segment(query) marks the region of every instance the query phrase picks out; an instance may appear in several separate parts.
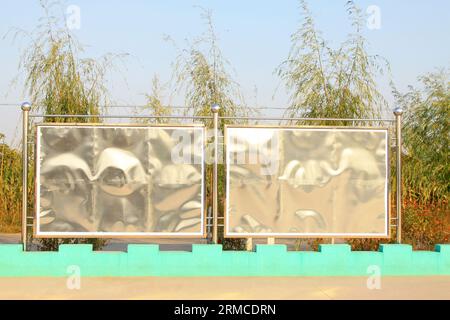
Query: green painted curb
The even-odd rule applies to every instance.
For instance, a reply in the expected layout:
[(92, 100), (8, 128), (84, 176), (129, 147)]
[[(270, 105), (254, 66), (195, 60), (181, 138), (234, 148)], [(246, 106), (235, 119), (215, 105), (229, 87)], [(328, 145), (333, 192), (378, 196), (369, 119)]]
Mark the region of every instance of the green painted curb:
[(440, 244), (435, 246), (435, 251), (413, 251), (410, 245), (387, 244), (381, 245), (379, 252), (352, 251), (348, 244), (320, 245), (318, 252), (287, 251), (286, 245), (256, 245), (256, 252), (236, 251), (223, 251), (221, 245), (199, 244), (192, 245), (192, 252), (172, 251), (160, 251), (158, 245), (138, 244), (128, 245), (128, 252), (114, 252), (92, 251), (92, 245), (61, 245), (58, 252), (23, 252), (21, 244), (1, 244), (0, 249), (0, 277), (62, 277), (70, 275), (74, 265), (78, 267), (82, 276), (96, 277), (167, 276), (173, 277), (208, 276), (368, 276), (377, 266), (382, 275), (406, 276), (411, 275), (425, 276), (432, 275), (450, 275), (450, 244)]

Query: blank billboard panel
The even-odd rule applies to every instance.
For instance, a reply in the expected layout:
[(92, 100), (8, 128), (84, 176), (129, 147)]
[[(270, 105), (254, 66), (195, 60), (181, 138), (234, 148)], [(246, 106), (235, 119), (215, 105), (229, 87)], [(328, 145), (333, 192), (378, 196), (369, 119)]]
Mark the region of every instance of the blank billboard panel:
[(37, 237), (129, 237), (168, 236), (173, 237), (204, 236), (204, 176), (203, 172), (205, 131), (203, 126), (134, 126), (43, 124), (37, 126), (36, 149), (36, 218), (35, 233)]
[(381, 128), (315, 127), (249, 127), (227, 126), (225, 130), (227, 179), (226, 188), (226, 236), (231, 237), (388, 237), (389, 232), (388, 197), (388, 130)]

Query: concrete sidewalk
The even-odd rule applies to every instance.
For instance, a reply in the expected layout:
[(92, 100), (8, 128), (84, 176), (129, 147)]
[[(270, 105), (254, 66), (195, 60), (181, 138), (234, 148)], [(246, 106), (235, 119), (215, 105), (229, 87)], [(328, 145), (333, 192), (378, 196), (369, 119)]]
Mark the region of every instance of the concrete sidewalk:
[(183, 299), (322, 299), (441, 299), (450, 300), (450, 276), (434, 276), (432, 277), (382, 277), (380, 289), (367, 289), (367, 277), (283, 277), (279, 278), (269, 277), (213, 277), (191, 278), (138, 277), (134, 278), (82, 278), (80, 289), (68, 289), (67, 284), (68, 278), (0, 278), (0, 299)]

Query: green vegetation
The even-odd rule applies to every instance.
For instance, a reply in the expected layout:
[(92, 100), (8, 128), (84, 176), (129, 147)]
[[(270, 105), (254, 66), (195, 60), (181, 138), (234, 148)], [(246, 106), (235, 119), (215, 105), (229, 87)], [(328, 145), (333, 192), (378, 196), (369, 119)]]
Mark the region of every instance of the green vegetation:
[[(238, 83), (234, 81), (229, 71), (231, 65), (223, 56), (218, 43), (218, 39), (213, 24), (211, 12), (202, 8), (201, 17), (205, 22), (206, 28), (205, 33), (191, 42), (188, 42), (188, 47), (182, 50), (178, 49), (178, 56), (173, 66), (174, 72), (174, 83), (176, 92), (182, 93), (185, 98), (185, 105), (189, 107), (187, 111), (196, 116), (211, 116), (211, 106), (214, 104), (219, 104), (221, 108), (219, 112), (219, 116), (244, 116), (248, 114), (250, 110), (246, 105)], [(211, 121), (204, 121), (207, 126), (212, 127)]]
[(4, 135), (0, 134), (0, 232), (20, 232), (21, 227), (21, 212), (22, 186), (21, 156), (18, 151), (10, 148), (4, 141)]
[[(147, 101), (145, 111), (149, 112), (151, 116), (159, 117), (170, 116), (171, 112), (169, 107), (163, 104), (163, 92), (165, 88), (160, 82), (159, 77), (155, 75), (152, 80), (152, 84), (151, 93), (145, 95)], [(155, 123), (167, 123), (169, 119), (165, 118), (155, 118), (153, 119), (144, 119), (144, 122)]]
[[(19, 68), (26, 73), (25, 88), (27, 93), (34, 105), (46, 114), (72, 114), (95, 115), (99, 114), (99, 106), (107, 103), (107, 91), (105, 87), (105, 73), (112, 68), (114, 59), (121, 56), (108, 54), (97, 59), (89, 58), (81, 58), (83, 47), (61, 19), (51, 15), (55, 4), (42, 1), (41, 5), (45, 14), (41, 19), (40, 24), (31, 34), (19, 29), (15, 35), (29, 38), (31, 43), (23, 53)], [(82, 122), (99, 121), (95, 118), (45, 118), (47, 122)]]
[[(290, 103), (285, 114), (288, 118), (297, 117), (322, 118), (376, 118), (386, 109), (386, 102), (376, 86), (375, 78), (378, 74), (383, 73), (383, 66), (388, 69), (388, 64), (380, 57), (376, 55), (369, 55), (367, 51), (367, 42), (362, 33), (365, 21), (360, 9), (352, 1), (348, 1), (346, 7), (351, 25), (355, 30), (338, 49), (334, 49), (327, 45), (315, 23), (306, 1), (301, 1), (302, 17), (303, 19), (299, 28), (291, 37), (292, 46), (287, 59), (277, 69), (278, 74), (284, 82), (290, 94)], [(348, 125), (350, 122), (332, 123), (336, 125)], [(330, 124), (328, 121), (320, 124)]]
[[(53, 5), (42, 0), (41, 5), (45, 14), (41, 20), (41, 23), (33, 33), (27, 33), (19, 29), (14, 36), (28, 37), (31, 43), (23, 53), (19, 68), (26, 73), (25, 90), (31, 98), (32, 105), (47, 115), (55, 114), (98, 115), (101, 103), (105, 103), (107, 96), (107, 91), (104, 84), (106, 72), (112, 67), (113, 55), (106, 55), (97, 60), (89, 58), (81, 58), (82, 46), (77, 42), (76, 38), (58, 18), (51, 15)], [(37, 239), (37, 245), (44, 250), (52, 250), (62, 243), (93, 243), (95, 248), (101, 247), (106, 241), (98, 239)], [(5, 178), (11, 177), (10, 180), (20, 181), (21, 163), (10, 152), (5, 161), (13, 161), (16, 166), (5, 174)], [(45, 122), (98, 122), (99, 118), (57, 118), (49, 117), (44, 119)], [(20, 201), (16, 205), (12, 206), (6, 211), (2, 211), (2, 217), (7, 221), (15, 221), (19, 211)], [(11, 195), (7, 194), (8, 201), (20, 199), (17, 194)], [(29, 212), (34, 212), (34, 203), (29, 203)], [(18, 194), (21, 183), (15, 183)], [(30, 189), (33, 184), (33, 176), (30, 176)], [(34, 165), (31, 160), (30, 167)], [(31, 195), (30, 200), (35, 198)]]
[(449, 159), (450, 129), (449, 123), (450, 117), (450, 70), (448, 69), (420, 76), (419, 80), (423, 86), (422, 90), (410, 87), (409, 91), (402, 95), (396, 90), (397, 104), (405, 110), (404, 117), (404, 142), (405, 148), (404, 153), (403, 181), (405, 186), (405, 201), (421, 204), (447, 204), (450, 187), (450, 168), (448, 164)]
[(432, 247), (436, 242), (445, 243), (449, 241), (450, 233), (450, 210), (448, 202), (450, 189), (449, 147), (450, 143), (450, 69), (445, 69), (418, 77), (423, 88), (417, 89), (411, 87), (404, 95), (394, 90), (397, 100), (397, 104), (405, 110), (403, 137), (404, 135), (403, 176), (403, 193), (405, 242), (412, 243), (418, 248), (423, 249)]

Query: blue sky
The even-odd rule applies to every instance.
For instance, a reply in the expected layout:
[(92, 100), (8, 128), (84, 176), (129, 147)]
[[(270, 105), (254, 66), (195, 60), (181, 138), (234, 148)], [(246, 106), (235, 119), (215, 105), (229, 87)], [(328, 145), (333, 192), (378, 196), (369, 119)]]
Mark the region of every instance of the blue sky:
[[(255, 102), (254, 91), (256, 86), (258, 104), (265, 106), (285, 107), (287, 97), (285, 90), (278, 90), (274, 98), (275, 89), (280, 83), (273, 70), (287, 57), (290, 45), (290, 36), (300, 24), (300, 13), (297, 0), (272, 1), (266, 0), (226, 1), (212, 0), (208, 1), (174, 0), (164, 1), (74, 0), (65, 1), (63, 5), (77, 5), (81, 10), (81, 29), (73, 31), (81, 42), (87, 46), (86, 55), (96, 57), (108, 52), (117, 53), (127, 53), (131, 55), (126, 61), (126, 69), (110, 75), (110, 85), (114, 102), (118, 104), (142, 104), (145, 100), (143, 94), (149, 91), (153, 75), (157, 73), (163, 81), (169, 81), (171, 74), (171, 62), (176, 58), (176, 52), (172, 45), (163, 39), (164, 35), (169, 35), (182, 47), (186, 38), (191, 39), (201, 34), (204, 29), (204, 23), (200, 18), (199, 6), (212, 10), (215, 25), (223, 52), (235, 70), (234, 77), (240, 83), (247, 102)], [(440, 67), (448, 67), (450, 63), (450, 0), (371, 0), (355, 2), (365, 11), (368, 6), (375, 5), (381, 9), (381, 28), (377, 30), (366, 29), (365, 33), (370, 43), (370, 53), (382, 55), (391, 63), (392, 79), (399, 89), (406, 89), (407, 85), (416, 83), (417, 76)], [(318, 26), (322, 30), (324, 38), (333, 46), (338, 46), (351, 30), (345, 10), (345, 0), (309, 0), (310, 6)], [(10, 38), (0, 39), (0, 103), (15, 103), (28, 99), (23, 93), (21, 81), (12, 89), (9, 84), (17, 73), (21, 45)], [(37, 24), (42, 13), (37, 0), (22, 0), (10, 1), (2, 0), (0, 10), (0, 35), (3, 36), (11, 27), (19, 27), (31, 31)], [(11, 141), (15, 134), (20, 114), (16, 107), (0, 106), (0, 132), (7, 133), (7, 140)], [(379, 85), (389, 102), (393, 103), (388, 84), (389, 78), (379, 78)]]

